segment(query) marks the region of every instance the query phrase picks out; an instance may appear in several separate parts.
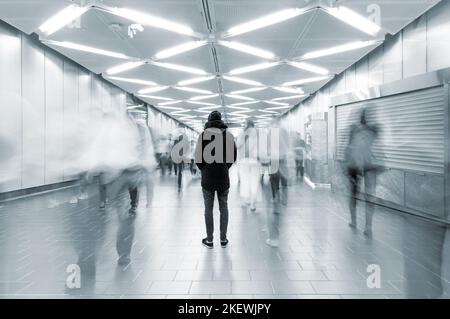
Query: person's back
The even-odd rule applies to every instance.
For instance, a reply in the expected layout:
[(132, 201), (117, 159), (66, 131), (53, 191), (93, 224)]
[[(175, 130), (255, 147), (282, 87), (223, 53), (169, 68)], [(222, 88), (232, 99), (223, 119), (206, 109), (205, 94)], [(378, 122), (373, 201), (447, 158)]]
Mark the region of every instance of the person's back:
[(229, 179), (229, 169), (236, 160), (236, 148), (233, 135), (227, 131), (227, 127), (221, 119), (221, 114), (217, 111), (212, 111), (208, 118), (208, 122), (205, 125), (205, 130), (200, 135), (197, 144), (195, 154), (195, 161), (201, 172), (201, 183), (204, 200), (205, 210), (205, 220), (207, 237), (201, 241), (207, 248), (213, 248), (213, 234), (214, 230), (213, 213), (214, 198), (216, 191), (219, 200), (220, 222), (220, 241), (222, 247), (226, 247), (228, 243), (227, 235), (228, 217), (228, 208), (227, 203), (230, 184)]

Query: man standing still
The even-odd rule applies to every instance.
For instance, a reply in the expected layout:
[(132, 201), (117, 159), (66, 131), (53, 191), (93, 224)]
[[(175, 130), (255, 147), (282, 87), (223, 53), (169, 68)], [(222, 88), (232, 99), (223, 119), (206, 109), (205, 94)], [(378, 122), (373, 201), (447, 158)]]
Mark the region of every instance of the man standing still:
[(228, 217), (228, 208), (227, 203), (230, 184), (229, 177), (229, 169), (236, 160), (237, 153), (233, 135), (227, 131), (227, 126), (222, 120), (221, 113), (217, 111), (210, 112), (204, 131), (199, 135), (195, 153), (195, 161), (201, 172), (201, 183), (203, 194), (205, 209), (205, 220), (207, 237), (201, 241), (208, 248), (213, 248), (213, 234), (214, 230), (213, 211), (215, 193), (217, 192), (220, 215), (220, 242), (222, 247), (226, 247), (228, 243), (227, 235)]

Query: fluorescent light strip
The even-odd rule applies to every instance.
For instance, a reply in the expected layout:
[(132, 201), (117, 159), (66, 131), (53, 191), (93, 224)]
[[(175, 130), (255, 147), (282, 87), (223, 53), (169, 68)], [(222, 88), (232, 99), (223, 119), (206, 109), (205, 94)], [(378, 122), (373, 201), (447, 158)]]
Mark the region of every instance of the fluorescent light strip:
[(161, 18), (151, 15), (137, 11), (132, 10), (124, 8), (115, 8), (108, 12), (115, 15), (120, 16), (133, 21), (141, 24), (158, 28), (177, 33), (191, 36), (195, 36), (195, 32), (188, 26), (180, 24)]
[(294, 99), (299, 99), (303, 97), (308, 96), (304, 94), (300, 95), (296, 95), (283, 97), (273, 98), (272, 101), (280, 101)]
[(380, 32), (381, 28), (380, 26), (371, 21), (365, 17), (346, 7), (341, 6), (333, 8), (329, 7), (324, 8), (325, 11), (336, 18), (370, 35), (375, 36)]
[(112, 75), (120, 73), (143, 65), (147, 62), (143, 61), (135, 61), (133, 62), (127, 62), (108, 69), (106, 72), (108, 75)]
[(182, 102), (182, 100), (175, 100), (173, 101), (158, 103), (158, 106), (165, 106), (170, 105), (177, 104)]
[(215, 106), (216, 104), (204, 102), (197, 101), (193, 101), (187, 100), (186, 102), (191, 104), (200, 105), (211, 106)]
[(184, 80), (177, 83), (177, 85), (182, 86), (199, 83), (211, 80), (217, 77), (213, 76), (206, 76), (204, 77), (200, 77)]
[(202, 107), (197, 110), (212, 110), (217, 108), (221, 108), (223, 106), (219, 105), (214, 105), (216, 106), (212, 106)]
[(260, 112), (274, 114), (279, 114), (279, 112), (269, 110), (265, 109), (267, 110), (257, 110)]
[(307, 10), (296, 8), (292, 8), (283, 10), (264, 16), (260, 18), (249, 21), (235, 26), (227, 30), (225, 36), (233, 36), (245, 33), (262, 28), (291, 19), (306, 12)]
[(249, 110), (251, 109), (247, 107), (243, 107), (232, 105), (227, 105), (226, 107), (231, 109), (242, 110)]
[(268, 59), (273, 59), (275, 58), (275, 54), (271, 52), (251, 46), (237, 42), (231, 41), (226, 41), (220, 40), (219, 39), (218, 44), (241, 52), (249, 54)]
[(247, 79), (232, 76), (228, 76), (224, 75), (223, 78), (224, 79), (226, 80), (235, 82), (249, 85), (258, 86), (263, 86), (262, 83), (255, 81)]
[(256, 100), (254, 101), (243, 102), (235, 103), (234, 103), (229, 106), (236, 106), (249, 105), (259, 103), (261, 102)]
[(130, 57), (124, 54), (112, 51), (100, 49), (75, 43), (71, 42), (63, 41), (43, 40), (42, 42), (46, 44), (51, 45), (67, 48), (90, 53), (101, 55), (108, 56), (121, 59), (130, 59)]
[(244, 67), (234, 69), (229, 72), (230, 75), (235, 75), (247, 73), (259, 70), (261, 70), (269, 68), (276, 66), (280, 64), (279, 62), (268, 62), (266, 63), (262, 63), (251, 65)]
[(277, 101), (264, 100), (266, 101), (262, 101), (268, 104), (283, 106), (289, 106), (289, 104), (288, 103), (276, 102)]
[(156, 87), (151, 87), (142, 89), (138, 91), (138, 94), (142, 94), (153, 93), (157, 92), (162, 91), (168, 88), (168, 86), (158, 86)]
[(225, 94), (225, 96), (228, 96), (226, 97), (237, 99), (250, 101), (254, 101), (255, 99), (248, 97), (240, 95), (230, 94)]
[(303, 94), (304, 92), (302, 88), (298, 88), (284, 87), (276, 86), (272, 88), (278, 91), (289, 93), (298, 94)]
[(171, 110), (183, 110), (183, 108), (177, 107), (167, 106), (159, 104), (156, 106), (159, 108)]
[(174, 111), (169, 114), (171, 114), (175, 115), (188, 112), (192, 111), (189, 109), (184, 109), (182, 110)]
[(324, 49), (313, 51), (305, 54), (300, 58), (305, 59), (312, 59), (320, 57), (332, 55), (350, 51), (375, 45), (381, 42), (382, 41), (376, 40), (372, 40), (374, 41), (361, 41), (353, 42), (325, 49)]
[(60, 11), (50, 18), (39, 27), (39, 30), (47, 35), (47, 36), (52, 34), (65, 26), (82, 15), (91, 8), (89, 6), (85, 7), (81, 7), (73, 4)]
[(246, 115), (243, 113), (250, 113), (256, 111), (254, 110), (241, 110), (243, 111), (238, 111), (230, 112), (227, 114), (234, 115)]
[(151, 64), (164, 68), (171, 69), (188, 73), (196, 74), (201, 75), (205, 75), (208, 73), (207, 72), (201, 69), (190, 67), (185, 66), (176, 64), (159, 62), (152, 61)]
[(329, 71), (327, 69), (320, 67), (304, 62), (299, 62), (289, 61), (288, 64), (297, 68), (304, 70), (321, 75), (325, 75), (329, 74)]
[(199, 41), (192, 41), (181, 44), (161, 51), (155, 54), (154, 58), (157, 59), (162, 59), (170, 57), (189, 51), (205, 45), (207, 44), (207, 41), (203, 40)]
[(257, 88), (253, 88), (240, 90), (230, 92), (229, 94), (235, 95), (238, 94), (254, 92), (265, 90), (268, 88), (266, 87), (255, 87)]
[(277, 110), (290, 108), (290, 106), (277, 106), (279, 107), (274, 107), (266, 108), (266, 110)]
[(143, 80), (130, 78), (117, 77), (111, 76), (109, 76), (106, 78), (117, 81), (126, 82), (137, 84), (148, 85), (150, 86), (155, 85), (155, 86), (158, 85), (158, 84), (152, 81)]
[(139, 94), (139, 96), (146, 98), (159, 100), (172, 101), (175, 99), (160, 96), (156, 96), (150, 95)]
[(208, 99), (213, 98), (219, 96), (219, 94), (210, 94), (212, 95), (207, 95), (197, 96), (191, 97), (190, 100), (193, 101)]
[(293, 81), (283, 83), (282, 86), (303, 85), (301, 84), (303, 84), (315, 82), (326, 80), (330, 78), (329, 76), (320, 76), (322, 77), (317, 77), (309, 78)]
[(176, 89), (184, 91), (197, 93), (204, 94), (213, 94), (213, 92), (208, 90), (198, 89), (199, 88), (183, 87), (173, 87)]

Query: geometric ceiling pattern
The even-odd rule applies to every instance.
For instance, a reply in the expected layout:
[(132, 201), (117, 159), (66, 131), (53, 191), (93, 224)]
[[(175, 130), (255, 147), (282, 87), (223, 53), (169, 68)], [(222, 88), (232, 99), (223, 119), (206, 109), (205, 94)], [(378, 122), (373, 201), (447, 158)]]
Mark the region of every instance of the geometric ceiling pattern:
[(28, 33), (37, 32), (41, 41), (159, 109), (193, 127), (200, 127), (211, 110), (221, 110), (228, 123), (241, 124), (250, 117), (261, 126), (303, 100), (382, 42), (388, 32), (393, 34), (438, 2), (438, 0), (404, 1), (342, 1), (330, 0), (326, 1), (202, 0), (155, 1), (151, 0), (103, 1), (8, 1), (0, 0), (0, 18)]

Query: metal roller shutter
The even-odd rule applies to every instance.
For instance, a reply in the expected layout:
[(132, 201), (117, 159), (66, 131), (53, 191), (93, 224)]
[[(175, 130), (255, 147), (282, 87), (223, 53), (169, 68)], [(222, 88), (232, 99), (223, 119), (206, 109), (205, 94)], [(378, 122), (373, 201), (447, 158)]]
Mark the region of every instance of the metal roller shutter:
[(350, 126), (358, 122), (360, 111), (367, 106), (369, 111), (367, 115), (369, 123), (377, 123), (381, 130), (379, 138), (373, 146), (373, 153), (376, 159), (385, 159), (381, 162), (385, 167), (398, 169), (443, 174), (444, 172), (444, 160), (445, 156), (444, 137), (445, 117), (444, 106), (444, 91), (442, 86), (433, 88), (344, 105), (336, 106), (336, 130), (337, 160), (343, 160), (345, 149), (348, 143)]

